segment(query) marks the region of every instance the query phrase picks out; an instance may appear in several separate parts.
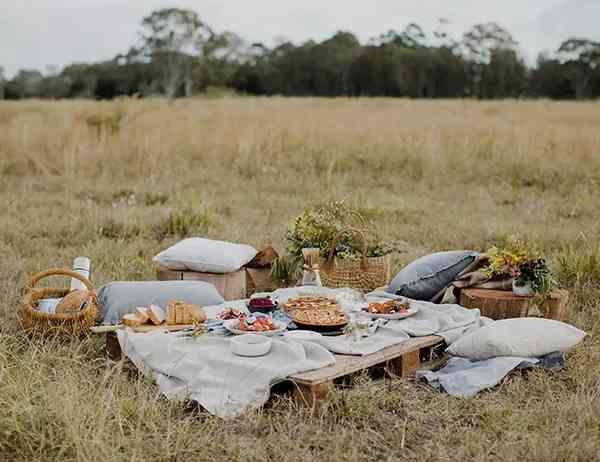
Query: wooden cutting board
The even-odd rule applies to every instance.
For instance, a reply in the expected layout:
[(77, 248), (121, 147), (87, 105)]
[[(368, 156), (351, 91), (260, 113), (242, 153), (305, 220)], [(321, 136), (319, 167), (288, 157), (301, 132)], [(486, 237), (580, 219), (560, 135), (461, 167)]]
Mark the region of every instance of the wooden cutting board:
[[(144, 324), (144, 325), (133, 327), (134, 332), (141, 333), (145, 333), (152, 332), (158, 330), (166, 330), (170, 332), (174, 332), (183, 330), (188, 328), (193, 327), (193, 324), (181, 324), (171, 325), (163, 324), (158, 326), (149, 324)], [(116, 325), (112, 326), (96, 326), (91, 328), (92, 332), (99, 334), (111, 332), (115, 332), (120, 329), (125, 327), (122, 325)]]
[(170, 332), (174, 332), (183, 330), (188, 328), (193, 327), (193, 324), (159, 325), (159, 326), (147, 324), (136, 327), (134, 327), (133, 330), (138, 333), (145, 333), (154, 331), (159, 330), (166, 330)]

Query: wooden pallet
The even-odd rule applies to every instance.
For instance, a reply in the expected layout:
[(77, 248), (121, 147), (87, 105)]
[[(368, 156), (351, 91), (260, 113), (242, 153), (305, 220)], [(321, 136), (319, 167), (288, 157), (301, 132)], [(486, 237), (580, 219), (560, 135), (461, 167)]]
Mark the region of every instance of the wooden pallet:
[(430, 369), (440, 364), (444, 358), (435, 359), (435, 352), (441, 349), (444, 344), (443, 338), (436, 336), (421, 337), (412, 338), (401, 344), (388, 347), (370, 355), (362, 356), (335, 355), (336, 364), (319, 369), (290, 376), (289, 380), (294, 384), (294, 394), (297, 401), (308, 406), (318, 406), (326, 399), (336, 380), (366, 369), (383, 365), (386, 375), (390, 376), (409, 377), (413, 376), (418, 369)]

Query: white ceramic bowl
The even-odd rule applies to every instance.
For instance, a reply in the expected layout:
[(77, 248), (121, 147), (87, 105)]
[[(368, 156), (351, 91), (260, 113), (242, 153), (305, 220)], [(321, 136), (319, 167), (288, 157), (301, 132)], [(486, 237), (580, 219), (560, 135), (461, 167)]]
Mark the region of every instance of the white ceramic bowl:
[(289, 331), (284, 334), (284, 336), (295, 340), (312, 341), (317, 341), (323, 337), (320, 333), (308, 330), (296, 330), (294, 331)]
[(232, 353), (240, 356), (253, 357), (266, 355), (270, 351), (272, 344), (272, 340), (267, 336), (249, 333), (237, 336), (232, 338), (230, 342), (230, 346)]

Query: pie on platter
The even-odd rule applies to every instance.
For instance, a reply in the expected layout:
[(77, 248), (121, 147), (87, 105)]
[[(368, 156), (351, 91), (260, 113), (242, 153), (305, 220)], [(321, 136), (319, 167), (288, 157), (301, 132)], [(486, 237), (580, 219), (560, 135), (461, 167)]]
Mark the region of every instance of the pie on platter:
[(331, 298), (320, 296), (300, 296), (302, 297), (290, 298), (283, 306), (284, 310), (289, 313), (293, 313), (297, 311), (330, 310), (334, 310), (341, 311), (340, 306), (336, 300)]
[(348, 316), (342, 310), (330, 308), (331, 309), (302, 310), (298, 310), (292, 313), (292, 318), (295, 324), (301, 327), (328, 329), (335, 329), (343, 327), (348, 324)]

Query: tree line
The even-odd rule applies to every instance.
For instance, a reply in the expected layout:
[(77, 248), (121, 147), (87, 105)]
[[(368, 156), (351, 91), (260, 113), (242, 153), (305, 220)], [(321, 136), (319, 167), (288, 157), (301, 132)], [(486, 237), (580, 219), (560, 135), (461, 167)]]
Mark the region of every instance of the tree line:
[(210, 87), (226, 87), (240, 93), (254, 95), (317, 96), (386, 96), (420, 98), (444, 98), (467, 97), (482, 99), (536, 97), (559, 99), (586, 99), (600, 96), (600, 42), (576, 37), (565, 40), (554, 52), (539, 54), (535, 67), (528, 67), (520, 55), (517, 42), (508, 30), (493, 22), (477, 24), (457, 39), (445, 33), (446, 22), (441, 19), (437, 29), (429, 34), (414, 22), (399, 30), (391, 30), (362, 44), (351, 32), (340, 31), (322, 42), (310, 40), (298, 45), (285, 40), (272, 47), (259, 43), (248, 43), (234, 33), (216, 31), (191, 10), (168, 8), (155, 11), (141, 21), (139, 41), (126, 52), (106, 61), (95, 63), (78, 63), (45, 75), (37, 70), (22, 69), (10, 80), (4, 79), (0, 66), (0, 99), (47, 98), (81, 98), (110, 99), (121, 96), (144, 96), (163, 95), (169, 97), (188, 96), (206, 91)]

